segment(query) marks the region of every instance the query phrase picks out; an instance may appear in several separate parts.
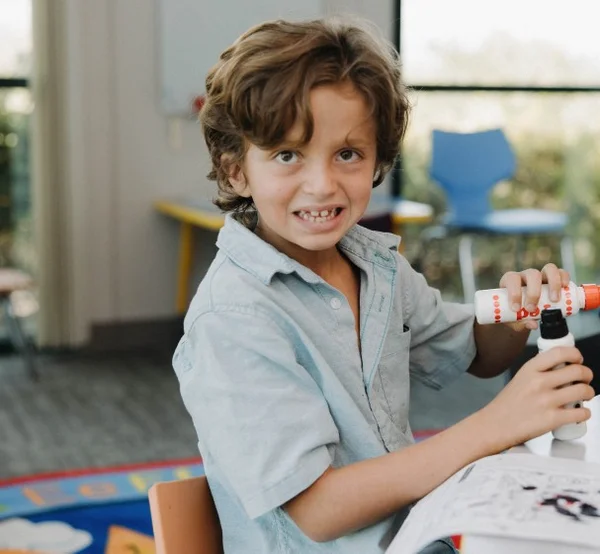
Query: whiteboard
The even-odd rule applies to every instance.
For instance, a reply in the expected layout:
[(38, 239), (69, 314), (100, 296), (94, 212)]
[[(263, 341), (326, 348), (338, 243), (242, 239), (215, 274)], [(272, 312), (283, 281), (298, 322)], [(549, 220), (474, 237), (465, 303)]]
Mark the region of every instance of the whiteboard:
[(158, 37), (160, 65), (160, 87), (161, 105), (167, 115), (190, 115), (192, 100), (198, 95), (205, 93), (205, 78), (211, 67), (216, 63), (221, 52), (234, 42), (240, 35), (253, 25), (276, 18), (297, 19), (310, 19), (320, 17), (324, 14), (324, 0), (236, 0), (156, 0)]

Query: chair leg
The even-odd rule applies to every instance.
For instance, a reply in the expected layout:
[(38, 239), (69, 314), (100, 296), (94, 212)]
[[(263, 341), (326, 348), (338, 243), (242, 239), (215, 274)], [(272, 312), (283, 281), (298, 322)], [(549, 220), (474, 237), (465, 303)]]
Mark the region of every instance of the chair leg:
[(474, 301), (474, 297), (476, 290), (475, 275), (474, 271), (472, 251), (473, 243), (473, 237), (470, 235), (462, 235), (459, 242), (459, 262), (464, 298), (465, 303), (471, 303)]
[(525, 269), (524, 264), (524, 249), (523, 245), (524, 237), (521, 235), (515, 235), (515, 270), (518, 271)]
[(28, 372), (31, 378), (37, 381), (39, 378), (39, 373), (36, 365), (34, 348), (30, 341), (25, 334), (18, 318), (14, 312), (10, 297), (4, 295), (0, 300), (8, 330), (17, 351), (23, 358)]
[(561, 259), (563, 268), (569, 272), (571, 280), (576, 282), (576, 273), (574, 252), (573, 243), (570, 237), (562, 236), (560, 247), (561, 251)]

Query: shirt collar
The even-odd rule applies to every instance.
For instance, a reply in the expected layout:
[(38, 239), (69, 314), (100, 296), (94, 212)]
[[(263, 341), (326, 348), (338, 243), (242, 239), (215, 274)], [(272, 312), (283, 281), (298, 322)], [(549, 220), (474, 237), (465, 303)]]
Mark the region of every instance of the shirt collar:
[[(271, 245), (260, 238), (251, 230), (235, 219), (234, 214), (226, 214), (225, 223), (217, 238), (217, 247), (241, 268), (250, 273), (266, 284), (270, 284), (274, 275), (278, 273), (286, 274), (297, 273), (305, 282), (316, 284), (323, 280), (311, 270), (279, 251)], [(340, 243), (341, 249), (353, 258), (358, 257), (365, 261), (386, 267), (395, 267), (396, 263), (391, 250), (397, 250), (401, 237), (387, 233), (379, 233), (355, 224), (342, 239)]]

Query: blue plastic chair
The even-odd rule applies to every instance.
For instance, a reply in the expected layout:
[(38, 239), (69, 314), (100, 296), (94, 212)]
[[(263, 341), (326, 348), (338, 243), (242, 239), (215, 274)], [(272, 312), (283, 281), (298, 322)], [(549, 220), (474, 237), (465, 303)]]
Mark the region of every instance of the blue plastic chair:
[(517, 209), (493, 210), (490, 204), (490, 191), (497, 183), (513, 176), (516, 169), (516, 158), (501, 128), (468, 134), (434, 130), (430, 175), (444, 190), (447, 196), (448, 210), (441, 223), (445, 231), (460, 235), (459, 248), (459, 262), (465, 302), (472, 302), (476, 288), (472, 252), (473, 236), (482, 234), (523, 236), (545, 234), (557, 234), (561, 236), (561, 249), (562, 265), (574, 276), (574, 261), (572, 243), (565, 233), (568, 219), (565, 213), (539, 209)]

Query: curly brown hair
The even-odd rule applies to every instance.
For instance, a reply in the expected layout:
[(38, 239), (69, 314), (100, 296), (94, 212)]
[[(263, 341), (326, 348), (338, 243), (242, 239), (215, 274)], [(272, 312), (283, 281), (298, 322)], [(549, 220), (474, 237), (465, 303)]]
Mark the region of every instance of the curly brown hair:
[(405, 88), (401, 80), (399, 58), (393, 47), (363, 21), (351, 19), (328, 18), (302, 22), (272, 21), (253, 27), (222, 53), (218, 62), (210, 71), (206, 80), (206, 101), (200, 113), (200, 119), (213, 166), (207, 178), (218, 181), (219, 194), (214, 203), (224, 211), (238, 213), (247, 221), (253, 206), (252, 198), (239, 197), (227, 179), (233, 166), (241, 166), (249, 142), (261, 148), (274, 148), (283, 142), (290, 128), (299, 120), (302, 124), (304, 145), (310, 141), (314, 126), (308, 97), (313, 87), (350, 81), (366, 99), (376, 123), (378, 175), (373, 186), (380, 184), (395, 162), (407, 126), (409, 106)]

